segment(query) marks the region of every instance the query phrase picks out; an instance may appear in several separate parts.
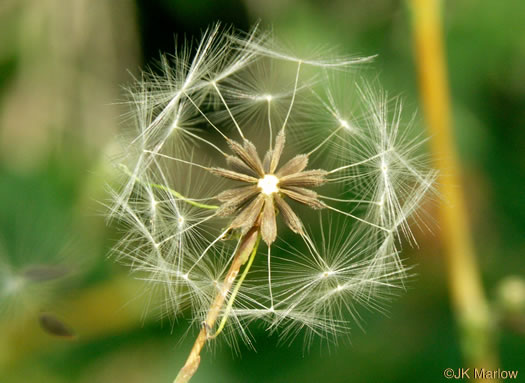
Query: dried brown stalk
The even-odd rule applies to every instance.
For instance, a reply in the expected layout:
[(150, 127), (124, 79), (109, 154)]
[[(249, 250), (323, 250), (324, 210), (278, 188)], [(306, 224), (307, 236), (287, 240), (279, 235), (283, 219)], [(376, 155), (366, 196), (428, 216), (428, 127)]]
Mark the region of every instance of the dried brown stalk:
[(195, 373), (199, 366), (200, 360), (200, 355), (201, 351), (209, 337), (209, 332), (214, 326), (220, 314), (226, 298), (231, 290), (233, 284), (242, 266), (246, 261), (254, 249), (259, 235), (259, 227), (255, 226), (242, 238), (242, 241), (238, 248), (228, 272), (226, 275), (220, 290), (211, 305), (206, 318), (185, 364), (175, 379), (174, 383), (185, 383), (189, 381)]

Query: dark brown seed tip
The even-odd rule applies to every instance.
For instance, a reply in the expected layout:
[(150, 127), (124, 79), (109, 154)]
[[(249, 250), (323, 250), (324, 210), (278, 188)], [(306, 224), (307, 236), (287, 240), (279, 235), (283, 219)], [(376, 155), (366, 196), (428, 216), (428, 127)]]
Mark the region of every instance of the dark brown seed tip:
[(41, 327), (44, 331), (50, 335), (62, 338), (69, 339), (75, 339), (76, 336), (72, 328), (59, 319), (53, 314), (49, 313), (41, 313), (39, 316), (39, 323)]

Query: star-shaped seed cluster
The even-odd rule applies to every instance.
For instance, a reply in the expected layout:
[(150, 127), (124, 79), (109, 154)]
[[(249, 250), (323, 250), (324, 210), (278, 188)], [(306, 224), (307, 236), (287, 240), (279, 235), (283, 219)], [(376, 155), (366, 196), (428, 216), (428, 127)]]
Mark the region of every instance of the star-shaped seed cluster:
[(317, 193), (309, 188), (321, 186), (327, 181), (326, 177), (327, 172), (321, 169), (305, 170), (308, 164), (308, 155), (304, 154), (295, 156), (278, 169), (279, 162), (285, 145), (285, 133), (282, 129), (276, 138), (274, 147), (269, 149), (261, 161), (254, 144), (245, 138), (241, 144), (232, 140), (228, 140), (229, 146), (235, 155), (228, 155), (226, 159), (230, 169), (218, 168), (212, 168), (211, 173), (229, 179), (242, 182), (249, 185), (226, 190), (220, 193), (217, 198), (222, 204), (219, 210), (218, 215), (234, 217), (229, 228), (240, 230), (243, 235), (255, 226), (260, 228), (262, 238), (269, 246), (275, 241), (277, 234), (276, 213), (280, 213), (285, 223), (291, 230), (300, 235), (304, 234), (303, 225), (300, 219), (283, 197), (287, 197), (313, 209), (320, 209), (325, 207), (324, 203), (319, 200)]

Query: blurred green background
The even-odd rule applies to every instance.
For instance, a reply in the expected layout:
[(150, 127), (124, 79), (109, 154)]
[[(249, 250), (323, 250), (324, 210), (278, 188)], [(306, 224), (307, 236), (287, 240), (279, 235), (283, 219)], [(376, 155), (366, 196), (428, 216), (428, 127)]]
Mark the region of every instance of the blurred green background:
[[(122, 86), (130, 83), (141, 67), (154, 66), (160, 52), (173, 52), (176, 43), (199, 35), (205, 27), (218, 20), (247, 31), (258, 19), (279, 38), (295, 47), (337, 45), (342, 53), (379, 56), (364, 75), (378, 78), (390, 94), (401, 94), (409, 112), (418, 110), (417, 78), (412, 45), (410, 10), (404, 1), (372, 0), (218, 0), (111, 0), (1, 0), (0, 5), (0, 383), (47, 382), (171, 382), (184, 361), (194, 339), (193, 333), (179, 341), (188, 327), (184, 317), (176, 321), (160, 317), (142, 283), (128, 275), (128, 270), (106, 257), (119, 232), (105, 223), (106, 184), (117, 176), (111, 161), (119, 151), (118, 137), (123, 128)], [(488, 1), (444, 1), (444, 27), (456, 135), (474, 242), (497, 334), (502, 369), (521, 370), (517, 381), (525, 381), (525, 39), (525, 4), (524, 0)], [(463, 367), (457, 329), (451, 309), (438, 222), (433, 224), (433, 232), (416, 231), (419, 249), (405, 248), (404, 254), (418, 275), (407, 284), (407, 292), (391, 303), (386, 315), (362, 312), (365, 332), (356, 327), (349, 338), (340, 339), (337, 345), (315, 342), (306, 350), (302, 340), (279, 346), (277, 337), (268, 337), (264, 330), (254, 331), (256, 352), (242, 347), (238, 354), (223, 344), (206, 353), (194, 382), (444, 382), (443, 369)], [(64, 323), (75, 334), (67, 338), (55, 337), (43, 331), (40, 322), (43, 313)], [(424, 130), (421, 112), (416, 122)]]

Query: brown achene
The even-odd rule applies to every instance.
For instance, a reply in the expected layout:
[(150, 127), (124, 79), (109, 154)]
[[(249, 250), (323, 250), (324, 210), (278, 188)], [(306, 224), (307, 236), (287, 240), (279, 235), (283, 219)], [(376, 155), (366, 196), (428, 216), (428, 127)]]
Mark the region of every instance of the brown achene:
[(324, 203), (318, 199), (318, 194), (308, 188), (321, 186), (327, 181), (326, 176), (328, 172), (320, 169), (310, 170), (305, 170), (308, 164), (308, 154), (303, 154), (295, 156), (278, 169), (278, 167), (285, 143), (285, 133), (283, 128), (276, 138), (274, 147), (269, 149), (261, 161), (254, 144), (245, 138), (241, 144), (228, 138), (228, 144), (235, 155), (228, 155), (226, 160), (231, 170), (220, 168), (213, 168), (209, 170), (214, 174), (231, 180), (243, 182), (250, 185), (226, 190), (220, 193), (217, 198), (222, 204), (218, 212), (219, 215), (234, 217), (230, 225), (230, 229), (239, 229), (244, 236), (254, 226), (260, 227), (261, 236), (268, 246), (275, 241), (277, 235), (276, 212), (280, 213), (285, 223), (293, 232), (303, 235), (303, 224), (287, 202), (282, 198), (284, 196), (317, 210), (325, 207)]

